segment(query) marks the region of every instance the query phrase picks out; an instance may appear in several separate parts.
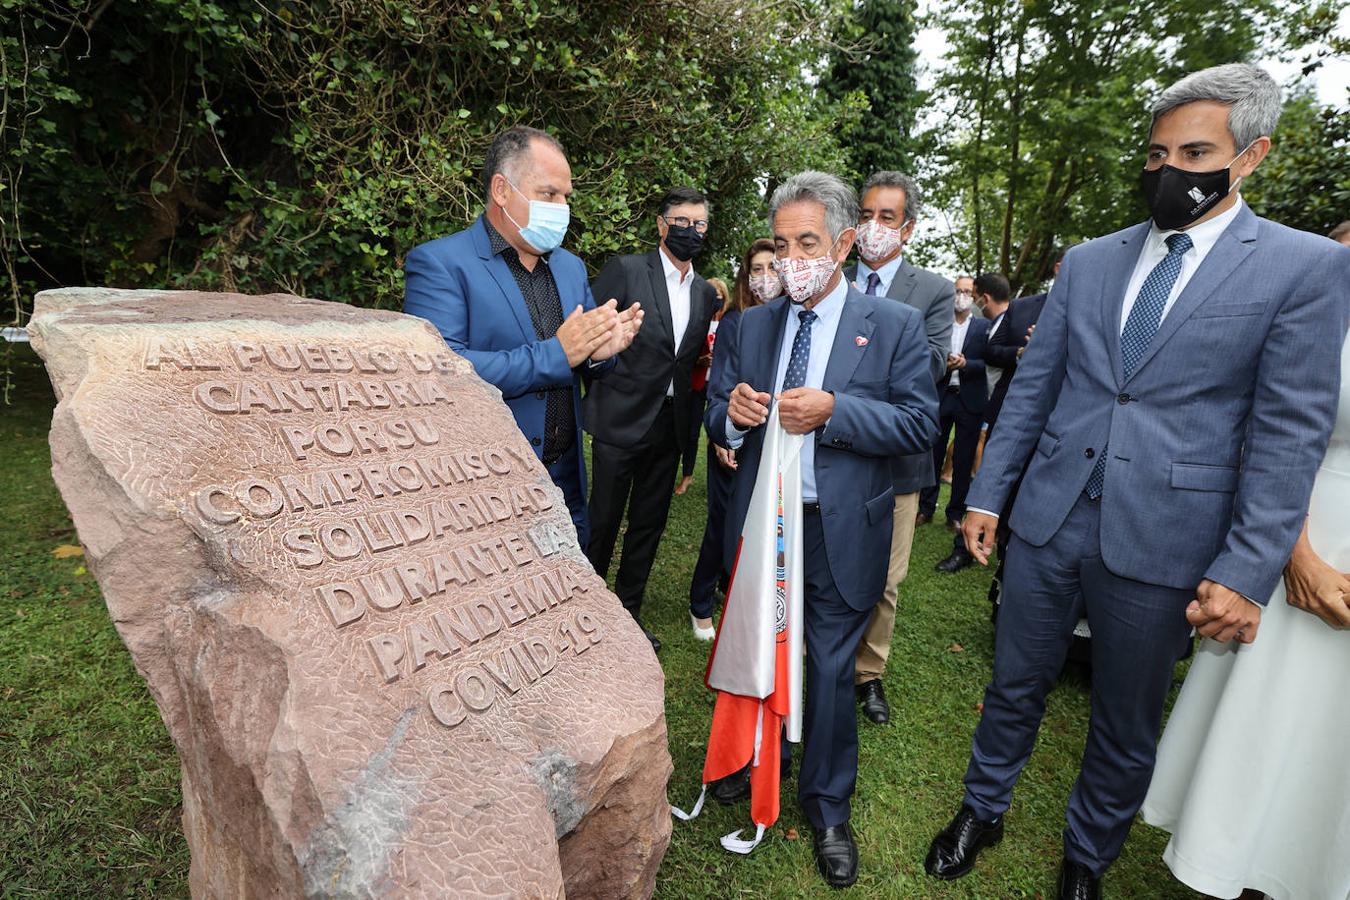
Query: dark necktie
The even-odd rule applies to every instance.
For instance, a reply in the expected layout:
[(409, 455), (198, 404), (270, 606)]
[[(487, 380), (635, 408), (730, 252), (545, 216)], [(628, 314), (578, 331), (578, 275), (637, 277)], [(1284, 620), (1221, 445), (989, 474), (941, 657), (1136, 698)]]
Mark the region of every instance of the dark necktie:
[(877, 273), (871, 272), (868, 276), (867, 284), (865, 292), (868, 295), (876, 296), (880, 285), (880, 278)]
[[(1169, 296), (1181, 271), (1184, 254), (1193, 247), (1193, 240), (1186, 233), (1177, 233), (1167, 237), (1168, 254), (1149, 272), (1131, 309), (1120, 337), (1123, 373), (1127, 380), (1158, 330)], [(1084, 489), (1091, 499), (1099, 498), (1103, 494), (1107, 454), (1104, 446)]]
[(806, 379), (811, 347), (811, 327), (818, 317), (812, 310), (801, 310), (798, 315), (801, 324), (795, 335), (782, 386), (783, 391), (803, 386)]

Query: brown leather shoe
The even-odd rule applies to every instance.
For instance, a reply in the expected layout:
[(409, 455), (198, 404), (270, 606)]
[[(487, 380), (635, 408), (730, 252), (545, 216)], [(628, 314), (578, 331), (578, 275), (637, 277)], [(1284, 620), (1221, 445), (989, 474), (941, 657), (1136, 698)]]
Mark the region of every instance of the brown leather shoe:
[(928, 524), (932, 521), (933, 517), (932, 515), (921, 513), (916, 514), (916, 527), (919, 527)]

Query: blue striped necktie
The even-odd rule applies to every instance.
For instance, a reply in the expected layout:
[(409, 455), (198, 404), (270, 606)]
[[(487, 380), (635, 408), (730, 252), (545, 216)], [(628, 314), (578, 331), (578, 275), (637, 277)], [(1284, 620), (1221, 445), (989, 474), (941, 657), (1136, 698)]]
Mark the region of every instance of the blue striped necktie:
[[(1191, 237), (1184, 233), (1174, 233), (1166, 238), (1168, 253), (1151, 271), (1145, 280), (1131, 309), (1120, 337), (1123, 374), (1128, 380), (1150, 344), (1159, 327), (1166, 304), (1182, 268), (1183, 256), (1194, 246)], [(1086, 484), (1085, 491), (1090, 498), (1097, 499), (1103, 495), (1107, 454), (1104, 446)]]

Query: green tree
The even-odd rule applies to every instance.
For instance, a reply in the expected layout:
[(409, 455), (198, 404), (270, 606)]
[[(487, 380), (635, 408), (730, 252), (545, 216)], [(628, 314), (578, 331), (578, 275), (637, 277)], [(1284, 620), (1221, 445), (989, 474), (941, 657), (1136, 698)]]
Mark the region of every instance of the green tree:
[(1324, 235), (1336, 225), (1350, 217), (1350, 109), (1321, 107), (1309, 91), (1293, 94), (1287, 101), (1268, 156), (1254, 175), (1242, 185), (1243, 196), (1257, 213), (1288, 226)]
[(653, 244), (653, 201), (671, 185), (692, 184), (710, 193), (716, 224), (704, 268), (724, 272), (752, 236), (764, 233), (762, 186), (798, 168), (843, 166), (834, 130), (853, 107), (824, 97), (803, 74), (820, 59), (841, 12), (840, 0), (624, 0), (313, 0), (77, 0), (66, 5), (40, 0), (0, 0), (0, 81), (6, 90), (0, 132), (5, 229), (0, 248), (16, 305), (36, 287), (76, 283), (291, 292), (367, 305), (399, 306), (402, 256), (419, 242), (465, 227), (481, 208), (478, 165), (493, 134), (522, 122), (550, 130), (568, 147), (576, 189), (568, 246), (597, 268), (608, 255)]
[(850, 101), (864, 108), (851, 124), (846, 123), (839, 129), (839, 139), (851, 171), (861, 178), (878, 169), (909, 171), (912, 165), (912, 135), (923, 98), (916, 81), (916, 42), (915, 0), (862, 0), (853, 4), (850, 15), (840, 23), (821, 86), (826, 96), (838, 102)]
[(1143, 0), (980, 0), (975, 4), (946, 7), (934, 19), (947, 33), (951, 50), (934, 90), (936, 103), (950, 115), (924, 135), (927, 180), (937, 185), (935, 202), (954, 223), (948, 233), (927, 240), (930, 253), (935, 242), (970, 271), (997, 269), (1007, 274), (1016, 289), (1034, 287), (1050, 275), (1055, 247), (1106, 233), (1147, 216), (1137, 192), (1152, 93), (1186, 72), (1219, 63), (1248, 59), (1280, 34), (1290, 10), (1275, 0)]

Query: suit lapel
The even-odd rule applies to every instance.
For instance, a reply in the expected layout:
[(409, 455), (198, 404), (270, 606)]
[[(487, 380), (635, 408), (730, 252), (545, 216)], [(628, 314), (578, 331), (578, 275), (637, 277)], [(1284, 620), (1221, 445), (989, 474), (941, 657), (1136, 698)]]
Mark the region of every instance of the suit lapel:
[(867, 350), (875, 324), (870, 318), (870, 310), (866, 309), (864, 303), (853, 296), (855, 292), (850, 288), (846, 297), (825, 373), (822, 382), (822, 389), (829, 391), (838, 391), (846, 388)]
[(902, 302), (909, 303), (917, 282), (917, 271), (913, 266), (902, 264), (894, 276), (886, 294), (888, 298)]
[(1129, 231), (1121, 240), (1120, 244), (1113, 252), (1104, 270), (1100, 303), (1102, 330), (1116, 385), (1123, 386), (1124, 378), (1120, 344), (1121, 318), (1124, 299), (1134, 268), (1151, 228), (1150, 224), (1146, 222)]
[(502, 256), (493, 254), (485, 225), (480, 218), (475, 224), (474, 242), (481, 260), (488, 271), (501, 290), (514, 316), (523, 335), (528, 342), (535, 342), (538, 337), (523, 296), (509, 267)]
[(1137, 375), (1181, 326), (1255, 248), (1256, 228), (1255, 216), (1245, 205), (1238, 216), (1220, 236), (1171, 308), (1167, 311), (1151, 341), (1136, 364), (1131, 378)]
[[(777, 367), (786, 327), (789, 302), (785, 297), (771, 302), (768, 307), (772, 312), (766, 324), (767, 333), (749, 343), (739, 339), (747, 333), (742, 330), (737, 334), (742, 360), (742, 370), (758, 380), (745, 379), (757, 390), (773, 392), (776, 385)], [(744, 317), (740, 324), (743, 329), (745, 322)]]
[(648, 254), (649, 275), (652, 293), (652, 299), (658, 319), (661, 323), (668, 345), (673, 346), (675, 341), (669, 295), (667, 290), (664, 269), (660, 256), (661, 252), (659, 248)]
[(695, 335), (696, 324), (704, 318), (704, 307), (710, 302), (709, 293), (716, 297), (715, 290), (699, 275), (693, 273), (690, 288), (690, 306), (688, 319), (684, 333), (681, 337), (676, 356), (678, 357), (691, 348), (691, 343), (701, 343), (706, 337), (706, 332), (701, 335)]

